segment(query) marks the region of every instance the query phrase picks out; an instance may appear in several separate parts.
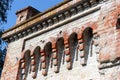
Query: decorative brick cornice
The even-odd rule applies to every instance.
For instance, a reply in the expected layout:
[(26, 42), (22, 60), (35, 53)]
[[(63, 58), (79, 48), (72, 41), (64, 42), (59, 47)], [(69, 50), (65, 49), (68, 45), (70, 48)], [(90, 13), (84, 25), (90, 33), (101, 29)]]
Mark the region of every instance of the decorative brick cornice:
[[(64, 5), (58, 6), (65, 9), (62, 10), (57, 8), (52, 9), (50, 12), (46, 13), (43, 15), (38, 16), (31, 20), (26, 21), (25, 23), (20, 25), (17, 27), (15, 27), (5, 32), (2, 36), (2, 37), (5, 41), (10, 42), (17, 40), (30, 34), (34, 32), (40, 31), (41, 30), (46, 29), (51, 26), (62, 21), (67, 19), (77, 14), (82, 12), (83, 11), (95, 6), (102, 2), (106, 1), (108, 0), (97, 0), (99, 1), (93, 0), (76, 0), (78, 1), (73, 2), (75, 1), (70, 1), (67, 3), (62, 4)], [(67, 5), (68, 3), (69, 5), (69, 6)]]

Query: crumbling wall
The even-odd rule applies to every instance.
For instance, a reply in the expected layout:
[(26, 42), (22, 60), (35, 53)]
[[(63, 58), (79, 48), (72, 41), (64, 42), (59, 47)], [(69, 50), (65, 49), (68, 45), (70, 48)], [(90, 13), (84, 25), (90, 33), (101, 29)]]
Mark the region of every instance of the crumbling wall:
[[(120, 19), (119, 21), (120, 13), (120, 0), (107, 0), (104, 2), (102, 2), (97, 5), (92, 6), (92, 7), (72, 16), (66, 20), (62, 20), (63, 22), (64, 24), (60, 25), (55, 28), (45, 32), (46, 33), (39, 34), (40, 32), (39, 31), (30, 35), (27, 36), (9, 44), (7, 54), (8, 52), (6, 59), (2, 76), (2, 80), (25, 80), (23, 79), (30, 80), (54, 80), (52, 79), (59, 80), (80, 80), (78, 79), (85, 80), (119, 80), (120, 71), (119, 67), (120, 63), (119, 44), (120, 28), (119, 30)], [(30, 59), (30, 63), (27, 62), (25, 54), (28, 54)], [(65, 24), (66, 21), (70, 21), (66, 23)], [(29, 65), (29, 70), (28, 68), (26, 69)], [(18, 46), (18, 42), (20, 43)], [(17, 59), (18, 57), (18, 61), (17, 63)], [(15, 47), (12, 46), (17, 46)]]

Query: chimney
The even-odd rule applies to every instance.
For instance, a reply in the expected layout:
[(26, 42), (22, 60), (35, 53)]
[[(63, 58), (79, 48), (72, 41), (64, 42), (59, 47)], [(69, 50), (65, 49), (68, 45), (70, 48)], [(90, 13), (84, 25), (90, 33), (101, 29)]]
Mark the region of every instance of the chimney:
[(30, 18), (31, 17), (32, 17), (37, 14), (41, 12), (36, 9), (30, 6), (29, 6), (16, 12), (17, 18), (16, 24), (17, 24)]

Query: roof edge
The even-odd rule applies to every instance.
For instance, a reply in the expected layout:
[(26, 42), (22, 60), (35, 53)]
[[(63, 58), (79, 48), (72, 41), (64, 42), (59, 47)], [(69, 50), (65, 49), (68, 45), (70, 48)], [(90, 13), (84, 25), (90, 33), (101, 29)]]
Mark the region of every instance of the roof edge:
[[(40, 13), (30, 18), (29, 19), (22, 22), (10, 28), (3, 33), (3, 34), (8, 32), (26, 23), (34, 19), (47, 13), (61, 6), (62, 5), (63, 5), (68, 2), (73, 1), (71, 0), (66, 0), (56, 5), (51, 8), (50, 8), (42, 13)], [(29, 7), (28, 5), (27, 9)], [(26, 9), (26, 8), (25, 7), (25, 9)]]

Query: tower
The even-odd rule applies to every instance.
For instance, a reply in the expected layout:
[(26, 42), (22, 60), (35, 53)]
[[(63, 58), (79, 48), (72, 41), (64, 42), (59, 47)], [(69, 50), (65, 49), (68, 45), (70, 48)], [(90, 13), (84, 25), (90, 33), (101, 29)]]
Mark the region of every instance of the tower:
[[(28, 8), (22, 10), (17, 12), (18, 16), (17, 23), (14, 27), (4, 32), (2, 38), (9, 43), (3, 71), (2, 74), (1, 80), (55, 80), (110, 80), (119, 80), (120, 70), (119, 66), (120, 64), (120, 56), (119, 51), (120, 53), (119, 44), (120, 31), (119, 29), (120, 19), (119, 13), (120, 15), (120, 0), (65, 0), (65, 1), (50, 9), (42, 13), (39, 13), (32, 17), (28, 19), (28, 18), (25, 14)], [(25, 16), (21, 17), (22, 12), (20, 11), (24, 11), (23, 12)], [(32, 13), (27, 13), (28, 16)]]

